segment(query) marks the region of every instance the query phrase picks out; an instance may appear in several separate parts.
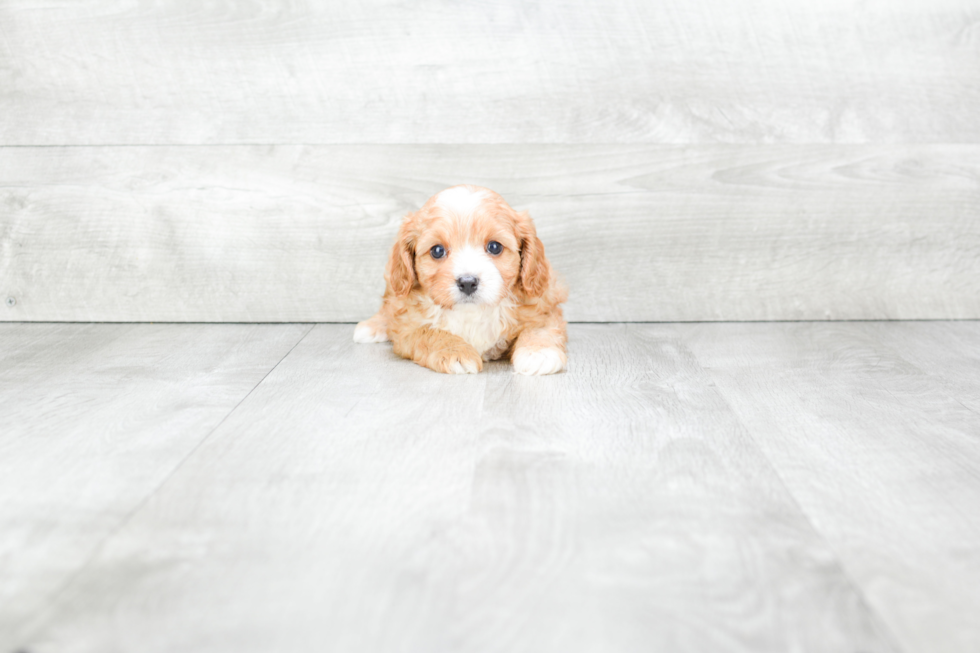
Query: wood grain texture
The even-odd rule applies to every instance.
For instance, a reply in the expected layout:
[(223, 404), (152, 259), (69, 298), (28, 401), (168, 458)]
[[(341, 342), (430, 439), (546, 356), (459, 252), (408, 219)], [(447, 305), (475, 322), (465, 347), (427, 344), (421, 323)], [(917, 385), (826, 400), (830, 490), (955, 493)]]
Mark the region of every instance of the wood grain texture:
[[(979, 322), (960, 323), (697, 325), (669, 328), (692, 350), (802, 508), (839, 556), (847, 573), (865, 592), (871, 606), (883, 617), (904, 651), (974, 652), (980, 645), (980, 628), (976, 619), (980, 598), (980, 454), (980, 414), (976, 400), (980, 330)], [(967, 387), (973, 387), (972, 406), (959, 398)]]
[(895, 651), (881, 626), (702, 370), (680, 343), (647, 326), (572, 325), (569, 372), (549, 379), (516, 377), (505, 364), (493, 363), (480, 376), (442, 376), (394, 357), (388, 345), (354, 346), (349, 325), (318, 325), (105, 546), (19, 645), (34, 651), (371, 651)]
[(713, 143), (980, 142), (980, 56), (980, 8), (970, 0), (842, 0), (811, 2), (697, 0), (670, 3), (570, 0), (524, 3), (502, 0), (481, 3), (260, 1), (235, 3), (6, 0), (0, 7), (0, 144), (409, 143)]
[(872, 336), (899, 354), (902, 358), (937, 381), (945, 393), (975, 413), (980, 414), (980, 335), (976, 321), (963, 322), (923, 323), (910, 323), (901, 328), (891, 328), (887, 325), (870, 325), (866, 327)]
[(576, 146), (337, 146), (0, 148), (0, 299), (15, 298), (15, 306), (0, 305), (1, 320), (198, 321), (357, 321), (372, 315), (380, 303), (383, 265), (402, 216), (445, 186), (468, 181), (497, 189), (518, 209), (530, 209), (551, 259), (571, 289), (566, 315), (577, 321), (641, 321), (980, 318), (980, 145)]
[(88, 563), (99, 547), (248, 393), (310, 328), (306, 325), (249, 326), (235, 325), (100, 325), (0, 324), (0, 402), (4, 419), (0, 434), (0, 651), (12, 651), (26, 626), (53, 600), (75, 574)]

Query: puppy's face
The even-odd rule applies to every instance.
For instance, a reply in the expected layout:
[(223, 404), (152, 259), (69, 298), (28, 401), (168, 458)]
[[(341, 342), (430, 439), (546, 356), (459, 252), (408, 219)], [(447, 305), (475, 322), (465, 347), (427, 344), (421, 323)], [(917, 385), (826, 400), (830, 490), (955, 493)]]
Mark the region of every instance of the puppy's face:
[(437, 304), (448, 309), (461, 305), (496, 305), (517, 285), (525, 286), (543, 273), (536, 264), (536, 252), (544, 253), (528, 215), (515, 212), (499, 195), (488, 189), (471, 186), (456, 186), (435, 195), (418, 212), (407, 217), (400, 233), (389, 264), (389, 281), (397, 294), (406, 294), (416, 285)]
[(449, 189), (439, 194), (424, 207), (423, 225), (415, 245), (415, 263), (418, 282), (424, 292), (442, 307), (449, 308), (461, 304), (496, 304), (504, 297), (513, 285), (520, 271), (520, 244), (515, 233), (512, 209), (484, 191), (460, 186)]

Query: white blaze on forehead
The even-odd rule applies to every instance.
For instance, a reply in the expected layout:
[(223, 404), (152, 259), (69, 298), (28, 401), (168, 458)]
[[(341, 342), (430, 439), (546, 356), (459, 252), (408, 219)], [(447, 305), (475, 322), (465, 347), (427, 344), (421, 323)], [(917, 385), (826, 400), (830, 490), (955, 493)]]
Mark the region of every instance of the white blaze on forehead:
[(438, 194), (436, 200), (436, 204), (456, 214), (461, 217), (465, 217), (477, 209), (485, 197), (485, 193), (481, 190), (476, 190), (460, 186), (447, 189)]

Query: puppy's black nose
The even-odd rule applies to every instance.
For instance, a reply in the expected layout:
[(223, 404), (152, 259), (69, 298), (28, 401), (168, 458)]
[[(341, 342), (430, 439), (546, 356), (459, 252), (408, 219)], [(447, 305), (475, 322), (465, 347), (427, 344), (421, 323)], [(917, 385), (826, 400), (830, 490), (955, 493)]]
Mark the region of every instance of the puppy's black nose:
[(462, 276), (457, 278), (457, 286), (467, 296), (471, 295), (476, 291), (479, 284), (478, 278), (471, 276)]

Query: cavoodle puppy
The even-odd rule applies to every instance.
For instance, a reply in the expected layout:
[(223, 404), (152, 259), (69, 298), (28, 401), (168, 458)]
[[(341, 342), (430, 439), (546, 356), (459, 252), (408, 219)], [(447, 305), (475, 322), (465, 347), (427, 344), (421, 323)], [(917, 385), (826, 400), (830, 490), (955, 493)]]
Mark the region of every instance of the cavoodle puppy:
[(555, 277), (529, 214), (514, 211), (500, 195), (486, 188), (464, 185), (448, 188), (429, 199), (420, 210), (405, 217), (385, 271), (386, 288), (382, 307), (375, 316), (357, 325), (353, 339), (360, 343), (392, 341), (395, 354), (442, 373), (479, 373), (484, 362), (508, 356), (516, 372), (533, 376), (561, 372), (566, 366), (566, 325), (559, 304), (566, 300), (567, 292)]

